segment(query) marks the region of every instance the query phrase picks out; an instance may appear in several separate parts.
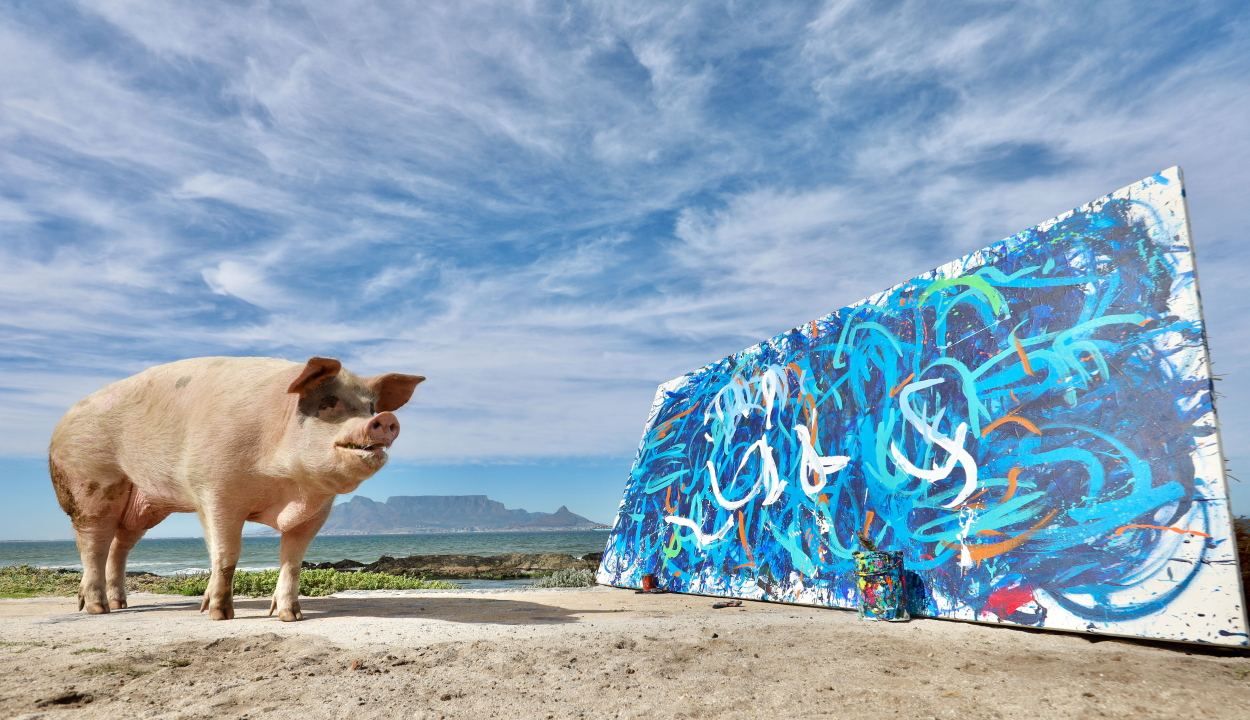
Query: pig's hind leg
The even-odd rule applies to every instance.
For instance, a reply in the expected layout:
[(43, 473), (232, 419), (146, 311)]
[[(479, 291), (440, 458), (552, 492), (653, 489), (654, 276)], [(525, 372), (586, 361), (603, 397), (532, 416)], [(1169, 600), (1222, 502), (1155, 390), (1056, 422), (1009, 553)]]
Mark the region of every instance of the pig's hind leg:
[(298, 526), (282, 532), (280, 548), (280, 575), (270, 609), (270, 616), (276, 609), (282, 622), (302, 620), (303, 616), (299, 602), (299, 586), (303, 559), (310, 544), (330, 514), (333, 504), (331, 499), (317, 515)]
[(131, 483), (126, 494), (127, 498), (117, 531), (109, 550), (107, 566), (107, 592), (110, 609), (121, 609), (127, 607), (125, 586), (126, 580), (126, 565), (129, 554), (148, 529), (152, 528), (170, 514), (167, 509), (153, 507), (143, 490)]
[(51, 478), (60, 504), (71, 519), (83, 567), (83, 574), (78, 593), (78, 610), (86, 609), (89, 614), (109, 613), (110, 605), (106, 590), (106, 566), (110, 545), (114, 540), (126, 502), (128, 484), (123, 476), (104, 480), (86, 477), (86, 473), (77, 472), (66, 464), (50, 458), (49, 467)]

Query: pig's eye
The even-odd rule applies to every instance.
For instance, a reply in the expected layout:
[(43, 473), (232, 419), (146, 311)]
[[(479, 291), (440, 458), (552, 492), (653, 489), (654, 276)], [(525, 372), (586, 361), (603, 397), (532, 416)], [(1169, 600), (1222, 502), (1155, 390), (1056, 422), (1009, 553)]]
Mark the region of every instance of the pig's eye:
[(369, 413), (372, 415), (376, 414), (375, 405), (371, 402), (369, 405)]
[(339, 404), (339, 399), (335, 396), (330, 395), (324, 398), (319, 402), (318, 413), (329, 409), (330, 410), (334, 409)]

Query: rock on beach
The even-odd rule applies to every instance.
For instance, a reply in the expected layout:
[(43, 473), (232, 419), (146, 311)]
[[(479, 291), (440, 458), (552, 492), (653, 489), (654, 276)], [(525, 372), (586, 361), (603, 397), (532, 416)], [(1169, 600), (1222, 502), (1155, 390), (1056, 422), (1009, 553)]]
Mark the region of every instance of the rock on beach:
[(367, 564), (348, 559), (332, 563), (304, 563), (305, 569), (322, 569), (355, 570), (405, 576), (414, 576), (444, 579), (508, 579), (544, 576), (559, 570), (580, 569), (595, 570), (603, 553), (590, 553), (579, 558), (568, 554), (553, 553), (533, 554), (511, 553), (491, 556), (465, 555), (415, 555), (399, 558), (384, 556), (372, 563)]

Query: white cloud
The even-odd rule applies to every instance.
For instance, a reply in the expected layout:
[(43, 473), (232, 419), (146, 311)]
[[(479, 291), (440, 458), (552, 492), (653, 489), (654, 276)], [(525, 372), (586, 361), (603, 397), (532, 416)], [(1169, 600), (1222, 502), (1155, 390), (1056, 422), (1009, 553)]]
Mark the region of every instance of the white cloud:
[[(191, 354), (339, 355), (358, 372), (413, 371), (430, 376), (405, 414), (401, 457), (433, 459), (631, 454), (655, 384), (853, 301), (1175, 163), (1187, 170), (1214, 350), (1228, 380), (1225, 423), (1243, 426), (1250, 386), (1235, 379), (1250, 361), (1241, 348), (1247, 254), (1239, 208), (1250, 174), (1243, 118), (1250, 109), (1245, 20), (1223, 26), (1204, 49), (1157, 50), (1169, 41), (1136, 4), (1106, 3), (1088, 16), (1046, 4), (983, 4), (954, 10), (908, 1), (878, 13), (870, 2), (755, 8), (730, 4), (604, 3), (556, 8), (534, 4), (312, 5), (280, 13), (273, 6), (93, 3), (80, 21), (112, 39), (88, 54), (69, 30), (31, 25), (12, 13), (0, 22), (0, 299), (8, 361), (30, 387), (54, 386), (58, 377), (117, 378), (153, 363)], [(42, 445), (69, 395), (26, 402), (6, 431), (13, 448)], [(1011, 151), (1037, 153), (998, 172), (992, 158)], [(1099, 42), (1082, 42), (1083, 24), (1113, 27)], [(1213, 11), (1198, 6), (1185, 22), (1204, 23)], [(1170, 63), (1168, 52), (1192, 53), (1186, 62)]]

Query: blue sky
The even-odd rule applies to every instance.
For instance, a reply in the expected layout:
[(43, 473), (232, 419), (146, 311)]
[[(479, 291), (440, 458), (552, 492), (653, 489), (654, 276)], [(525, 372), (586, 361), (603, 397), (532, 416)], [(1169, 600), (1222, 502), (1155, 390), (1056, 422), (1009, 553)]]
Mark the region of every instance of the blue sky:
[[(430, 377), (405, 410), (391, 466), (360, 488), (363, 495), (486, 493), (512, 507), (552, 511), (559, 505), (604, 522), (612, 518), (656, 385), (1175, 164), (1185, 169), (1212, 351), (1221, 381), (1220, 416), (1233, 473), (1235, 510), (1250, 514), (1250, 352), (1246, 192), (1250, 185), (1250, 6), (1243, 2), (1104, 2), (1088, 4), (1025, 2), (546, 3), (18, 2), (0, 2), (0, 371), (0, 538), (70, 538), (41, 464), (51, 430), (66, 407), (105, 384), (158, 363), (202, 355), (336, 356), (357, 373), (414, 372)], [(169, 520), (150, 535), (199, 534), (190, 515)]]

